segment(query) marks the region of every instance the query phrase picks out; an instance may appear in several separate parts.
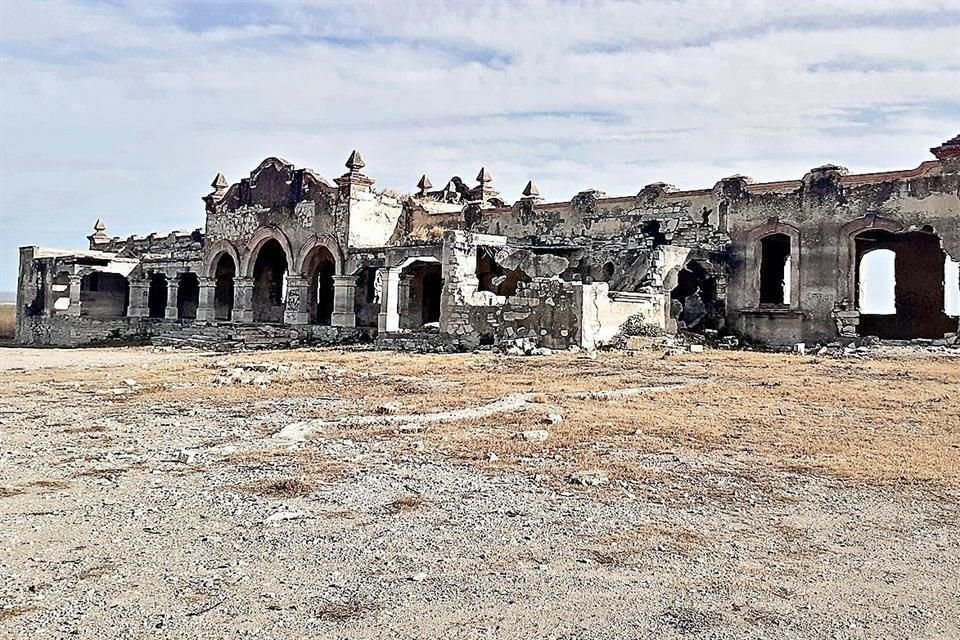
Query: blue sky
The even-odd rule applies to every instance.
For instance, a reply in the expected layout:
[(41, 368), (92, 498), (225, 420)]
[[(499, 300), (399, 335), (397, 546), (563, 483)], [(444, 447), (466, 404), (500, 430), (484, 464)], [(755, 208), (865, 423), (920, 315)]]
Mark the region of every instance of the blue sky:
[(82, 2), (6, 2), (0, 12), (0, 290), (15, 288), (17, 246), (27, 244), (79, 249), (99, 216), (113, 235), (196, 228), (204, 223), (201, 199), (218, 170), (235, 182), (268, 156), (279, 155), (330, 178), (340, 174), (349, 151), (359, 148), (377, 185), (408, 192), (425, 171), (437, 185), (454, 174), (470, 179), (485, 164), (506, 199), (516, 198), (531, 177), (547, 199), (560, 200), (591, 186), (622, 196), (658, 180), (686, 187), (710, 186), (721, 177), (741, 172), (760, 180), (798, 178), (810, 167), (833, 161), (859, 172), (912, 167), (930, 157), (926, 149), (960, 132), (960, 8), (956, 2), (771, 2), (729, 1), (613, 3), (547, 2)]

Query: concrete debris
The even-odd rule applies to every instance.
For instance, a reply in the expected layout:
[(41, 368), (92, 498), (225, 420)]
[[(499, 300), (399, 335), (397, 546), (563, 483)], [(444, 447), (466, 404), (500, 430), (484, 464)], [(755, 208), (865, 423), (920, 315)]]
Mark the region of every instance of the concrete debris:
[(535, 339), (531, 338), (517, 338), (500, 344), (499, 349), (505, 354), (511, 356), (546, 356), (553, 355), (554, 350), (549, 348), (540, 347)]

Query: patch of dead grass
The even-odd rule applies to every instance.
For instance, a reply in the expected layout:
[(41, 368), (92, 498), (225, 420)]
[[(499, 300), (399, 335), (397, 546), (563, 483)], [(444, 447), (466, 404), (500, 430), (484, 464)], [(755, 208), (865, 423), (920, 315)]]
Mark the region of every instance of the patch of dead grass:
[(309, 482), (298, 478), (283, 478), (274, 480), (265, 480), (243, 487), (249, 492), (272, 498), (293, 498), (306, 496), (315, 490), (315, 486)]
[(328, 622), (343, 622), (359, 618), (372, 609), (372, 607), (357, 600), (347, 600), (349, 601), (334, 603), (327, 603), (319, 607), (315, 610), (313, 615), (320, 620)]
[(0, 621), (12, 619), (12, 618), (23, 615), (32, 611), (36, 610), (36, 606), (24, 605), (18, 606), (0, 607)]
[(83, 580), (91, 579), (101, 577), (112, 573), (116, 570), (116, 565), (112, 563), (107, 563), (105, 564), (89, 567), (80, 571), (77, 575), (78, 579)]
[(424, 507), (430, 504), (430, 500), (422, 495), (419, 494), (415, 495), (406, 495), (398, 498), (386, 505), (386, 512), (392, 515), (395, 515), (416, 510)]

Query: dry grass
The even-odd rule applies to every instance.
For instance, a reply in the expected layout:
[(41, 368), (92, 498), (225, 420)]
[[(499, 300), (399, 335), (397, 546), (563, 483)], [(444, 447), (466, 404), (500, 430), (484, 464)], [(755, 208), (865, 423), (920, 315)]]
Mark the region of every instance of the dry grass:
[(430, 500), (424, 496), (419, 495), (408, 495), (397, 498), (386, 506), (387, 513), (394, 515), (419, 509), (430, 504)]
[(323, 621), (332, 622), (343, 622), (361, 617), (372, 608), (371, 607), (356, 600), (350, 600), (345, 602), (324, 604), (314, 611), (313, 616)]
[(16, 310), (16, 305), (12, 304), (0, 303), (0, 339), (13, 339), (15, 332)]
[(293, 478), (285, 478), (274, 480), (266, 480), (244, 487), (247, 491), (271, 498), (291, 498), (302, 497), (312, 493), (315, 489), (314, 485), (301, 479)]
[[(710, 351), (663, 358), (661, 352), (602, 353), (592, 358), (567, 353), (545, 358), (510, 358), (488, 354), (424, 355), (332, 350), (301, 350), (242, 354), (222, 358), (232, 364), (248, 362), (292, 363), (292, 370), (267, 387), (213, 385), (216, 370), (211, 359), (165, 360), (146, 352), (142, 367), (100, 367), (0, 372), (0, 397), (22, 396), (40, 389), (72, 402), (91, 396), (68, 388), (73, 383), (86, 390), (118, 385), (124, 378), (136, 378), (141, 388), (131, 395), (97, 398), (120, 411), (202, 407), (237, 416), (254, 415), (271, 410), (255, 401), (304, 403), (299, 419), (373, 415), (384, 402), (400, 402), (404, 413), (439, 411), (482, 405), (514, 393), (531, 393), (537, 408), (473, 420), (433, 425), (417, 437), (431, 452), (491, 468), (512, 467), (525, 458), (539, 458), (543, 473), (565, 473), (578, 468), (601, 468), (614, 480), (644, 480), (649, 473), (631, 459), (654, 451), (723, 452), (782, 468), (875, 482), (960, 484), (960, 362), (957, 358), (909, 355), (858, 360), (834, 360), (749, 352)], [(277, 469), (308, 482), (341, 476), (344, 469), (309, 448), (294, 454), (287, 450), (238, 454), (233, 463)], [(344, 429), (335, 436), (374, 440), (389, 437), (393, 427), (375, 426)], [(670, 386), (667, 390), (605, 399), (590, 393), (648, 386)], [(513, 438), (515, 431), (540, 428), (550, 430), (548, 441), (534, 444)], [(551, 411), (564, 416), (561, 424), (543, 425), (541, 417)], [(490, 451), (500, 460), (488, 461)]]
[(7, 620), (30, 612), (37, 608), (33, 606), (10, 606), (8, 607), (0, 607), (0, 621)]
[(108, 563), (106, 564), (89, 567), (80, 571), (77, 576), (79, 580), (85, 580), (105, 576), (115, 571), (116, 567), (113, 563)]

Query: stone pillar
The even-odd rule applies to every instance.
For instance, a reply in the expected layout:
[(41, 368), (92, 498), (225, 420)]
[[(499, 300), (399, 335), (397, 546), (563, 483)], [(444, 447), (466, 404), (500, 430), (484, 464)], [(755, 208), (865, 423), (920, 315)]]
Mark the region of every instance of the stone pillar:
[(386, 268), (381, 270), (382, 281), (381, 300), (381, 310), (378, 316), (378, 329), (379, 333), (395, 332), (399, 330), (399, 294), (400, 270), (395, 268)]
[(79, 316), (81, 312), (80, 301), (82, 276), (78, 275), (69, 275), (69, 307), (64, 311), (64, 315), (73, 316)]
[(145, 317), (149, 315), (148, 309), (149, 283), (144, 281), (130, 281), (129, 286), (128, 317)]
[(334, 282), (334, 305), (331, 323), (333, 326), (346, 327), (355, 327), (356, 323), (355, 302), (356, 276), (352, 275), (344, 275), (340, 276), (333, 276)]
[(286, 287), (287, 285), (284, 318), (284, 324), (301, 325), (308, 324), (309, 320), (309, 312), (307, 303), (308, 289), (308, 279), (301, 277), (296, 277), (288, 276), (286, 280)]
[(232, 314), (232, 320), (235, 322), (253, 322), (253, 310), (252, 306), (253, 292), (253, 278), (238, 278), (234, 279), (234, 304)]
[(200, 321), (213, 321), (215, 318), (215, 280), (207, 278), (200, 278), (199, 283), (199, 297), (196, 320)]
[(178, 319), (178, 312), (177, 303), (179, 282), (177, 278), (170, 278), (167, 283), (167, 301), (164, 315), (165, 319), (170, 319), (174, 320)]
[(401, 328), (419, 327), (421, 323), (420, 318), (416, 317), (411, 311), (411, 284), (413, 280), (413, 275), (399, 275), (399, 281), (397, 303), (397, 310), (399, 318), (398, 323)]

